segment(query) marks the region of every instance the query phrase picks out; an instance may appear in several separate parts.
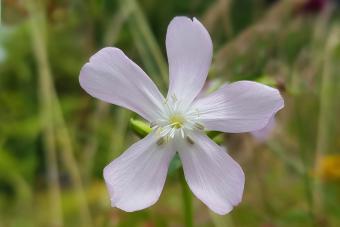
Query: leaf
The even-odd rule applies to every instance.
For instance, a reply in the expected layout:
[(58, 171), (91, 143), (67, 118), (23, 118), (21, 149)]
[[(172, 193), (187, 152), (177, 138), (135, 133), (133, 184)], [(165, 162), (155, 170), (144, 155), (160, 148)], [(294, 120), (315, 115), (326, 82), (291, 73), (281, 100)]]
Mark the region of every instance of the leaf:
[(182, 166), (181, 160), (180, 159), (178, 154), (177, 152), (170, 163), (168, 171), (168, 175), (173, 175), (176, 171), (177, 170)]
[(143, 138), (152, 131), (152, 128), (150, 128), (149, 123), (148, 125), (145, 121), (139, 120), (138, 120), (131, 118), (130, 121), (130, 125), (132, 130), (141, 138)]

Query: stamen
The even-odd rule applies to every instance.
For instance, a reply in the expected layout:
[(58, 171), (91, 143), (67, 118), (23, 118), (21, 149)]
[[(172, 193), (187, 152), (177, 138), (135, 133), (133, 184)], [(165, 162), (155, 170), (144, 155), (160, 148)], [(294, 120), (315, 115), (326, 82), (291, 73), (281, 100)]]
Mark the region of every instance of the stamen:
[(158, 146), (160, 146), (166, 143), (166, 139), (163, 137), (162, 137), (158, 139), (156, 143), (157, 143)]
[(204, 130), (204, 126), (201, 124), (196, 122), (194, 125), (195, 128), (202, 131)]
[(177, 129), (172, 128), (170, 132), (170, 136), (169, 134), (170, 138), (174, 138), (176, 130)]
[(177, 102), (177, 98), (175, 94), (174, 94), (170, 97), (172, 97), (174, 103)]
[(151, 122), (150, 124), (150, 128), (153, 128), (158, 125), (157, 124), (156, 122)]
[(194, 143), (194, 141), (188, 136), (187, 135), (186, 139), (189, 144), (193, 145)]
[(184, 138), (185, 137), (183, 128), (180, 129), (180, 130), (182, 138)]
[(196, 117), (197, 119), (200, 118), (200, 113), (198, 109), (196, 107), (195, 111), (197, 115)]
[(164, 137), (165, 136), (169, 133), (171, 132), (172, 128), (169, 126), (165, 126), (164, 128), (160, 128), (160, 136)]
[[(189, 144), (194, 144), (193, 140), (187, 136), (187, 130), (197, 130), (202, 131), (205, 129), (204, 125), (199, 123), (198, 124), (201, 112), (197, 109), (189, 109), (186, 105), (182, 105), (181, 100), (178, 100), (175, 94), (171, 94), (167, 98), (163, 100), (163, 113), (160, 118), (150, 123), (150, 127), (157, 132), (158, 136), (164, 138), (166, 142), (178, 136), (182, 138), (187, 140)], [(164, 144), (163, 140), (159, 139), (158, 144)]]

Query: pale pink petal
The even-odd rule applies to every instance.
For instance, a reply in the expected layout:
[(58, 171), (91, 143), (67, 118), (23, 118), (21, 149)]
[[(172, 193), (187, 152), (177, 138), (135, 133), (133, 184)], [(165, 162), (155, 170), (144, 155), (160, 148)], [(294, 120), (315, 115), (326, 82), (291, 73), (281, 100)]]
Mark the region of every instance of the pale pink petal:
[(199, 99), (203, 98), (207, 96), (213, 92), (217, 90), (222, 86), (228, 85), (227, 84), (229, 83), (225, 83), (222, 85), (222, 81), (219, 80), (221, 79), (214, 79), (212, 80), (207, 80), (199, 94), (197, 95), (195, 99)]
[(209, 34), (202, 24), (195, 18), (192, 20), (186, 17), (175, 17), (168, 27), (166, 38), (166, 44), (169, 66), (170, 82), (168, 94), (168, 97), (172, 97), (175, 95), (178, 100), (183, 100), (183, 102), (190, 103), (198, 94), (202, 88), (206, 79), (212, 59), (212, 42)]
[(266, 126), (272, 116), (284, 106), (284, 102), (278, 90), (259, 83), (248, 81), (239, 81), (224, 86), (217, 91), (203, 98), (196, 100), (192, 107), (199, 115), (200, 120), (207, 130), (212, 130), (235, 133), (255, 131), (260, 129)]
[(152, 205), (157, 201), (160, 195), (166, 179), (169, 163), (174, 155), (175, 151), (170, 144), (158, 145), (156, 136), (152, 133), (146, 137), (133, 145), (120, 156), (104, 168), (104, 178), (109, 191), (111, 202), (111, 206), (130, 212), (143, 209)]
[(275, 127), (276, 123), (274, 116), (272, 117), (271, 117), (267, 125), (263, 128), (259, 130), (253, 131), (252, 130), (251, 134), (254, 138), (260, 142), (262, 142), (268, 139), (272, 133)]
[(244, 174), (240, 166), (228, 155), (224, 149), (216, 144), (205, 135), (198, 133), (194, 133), (189, 136), (193, 142), (193, 144), (185, 140), (182, 140), (177, 147), (183, 166), (186, 180), (190, 188), (195, 195), (213, 211), (222, 215), (231, 211), (242, 199), (244, 184)]
[(81, 87), (91, 95), (103, 101), (118, 105), (129, 109), (137, 113), (147, 120), (152, 121), (159, 118), (160, 110), (162, 105), (163, 97), (155, 85), (142, 69), (128, 58), (120, 49), (108, 47), (101, 50), (91, 57), (89, 62), (82, 67), (79, 79)]

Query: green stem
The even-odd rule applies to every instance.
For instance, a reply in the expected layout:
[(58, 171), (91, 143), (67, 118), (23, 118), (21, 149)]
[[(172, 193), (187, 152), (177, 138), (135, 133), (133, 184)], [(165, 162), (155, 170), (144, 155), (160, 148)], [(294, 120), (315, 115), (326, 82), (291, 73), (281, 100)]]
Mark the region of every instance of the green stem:
[(147, 70), (150, 75), (154, 81), (158, 82), (161, 86), (162, 90), (166, 88), (168, 77), (167, 65), (161, 50), (144, 14), (138, 2), (134, 0), (130, 0), (126, 1), (120, 0), (121, 10), (126, 11), (126, 13), (129, 17), (128, 23), (134, 39), (138, 51), (141, 56)]
[(34, 47), (34, 50), (40, 71), (42, 108), (46, 113), (41, 117), (45, 116), (46, 134), (47, 158), (48, 167), (50, 170), (49, 180), (53, 179), (52, 185), (54, 190), (53, 195), (53, 204), (57, 204), (55, 210), (55, 216), (60, 216), (56, 218), (57, 226), (62, 226), (61, 202), (61, 189), (58, 181), (57, 148), (57, 142), (60, 143), (61, 158), (70, 175), (71, 180), (75, 191), (79, 206), (79, 212), (82, 226), (91, 226), (91, 217), (84, 189), (82, 185), (78, 164), (74, 156), (72, 144), (70, 135), (64, 119), (56, 91), (53, 82), (53, 76), (49, 65), (47, 49), (46, 26), (46, 20), (44, 12), (41, 10), (39, 5), (35, 5), (32, 0), (28, 5), (32, 19), (32, 35)]
[(268, 140), (267, 145), (269, 149), (279, 160), (283, 161), (285, 165), (293, 170), (301, 176), (303, 176), (306, 172), (305, 166), (302, 165), (302, 163), (298, 162), (291, 157), (289, 157), (280, 144), (280, 143), (273, 141), (269, 141)]
[(114, 151), (113, 153), (111, 152), (108, 160), (112, 160), (113, 157), (116, 157), (123, 152), (126, 147), (125, 146), (124, 142), (126, 139), (129, 122), (129, 118), (130, 119), (132, 114), (130, 111), (123, 109), (119, 109), (115, 114), (115, 122), (114, 127), (112, 131), (112, 137), (109, 151)]
[(99, 131), (102, 125), (101, 124), (103, 120), (109, 113), (109, 105), (106, 103), (99, 101), (96, 104), (96, 108), (90, 120), (90, 124), (92, 134), (83, 148), (83, 154), (81, 166), (82, 174), (85, 184), (89, 184), (91, 181), (93, 167), (96, 154), (98, 151), (98, 147), (99, 143), (98, 138)]
[(331, 123), (332, 115), (335, 111), (333, 107), (335, 106), (332, 99), (333, 95), (333, 85), (334, 81), (332, 77), (335, 74), (331, 64), (334, 64), (333, 58), (334, 50), (338, 47), (339, 43), (339, 36), (340, 30), (336, 27), (331, 30), (330, 34), (326, 43), (324, 57), (323, 61), (324, 61), (321, 84), (320, 97), (320, 107), (319, 114), (317, 135), (316, 142), (316, 148), (314, 164), (314, 172), (313, 191), (314, 211), (320, 220), (325, 216), (322, 179), (321, 181), (320, 176), (317, 172), (320, 168), (322, 160), (325, 154), (329, 148), (330, 132)]
[(232, 216), (230, 215), (231, 214), (222, 216), (215, 213), (211, 211), (209, 211), (209, 214), (214, 226), (217, 227), (234, 227), (233, 220), (232, 221)]
[[(92, 117), (90, 119), (90, 132), (92, 133), (88, 141), (84, 146), (83, 150), (83, 154), (84, 154), (81, 166), (82, 174), (85, 184), (88, 184), (92, 181), (91, 176), (93, 168), (95, 157), (99, 149), (98, 150), (99, 143), (98, 139), (99, 135), (98, 135), (100, 130), (102, 126), (103, 119), (108, 116), (109, 112), (110, 105), (101, 101), (97, 101), (95, 110)], [(114, 46), (117, 41), (122, 27), (130, 14), (120, 11), (118, 13), (112, 16), (111, 22), (107, 28), (105, 32), (104, 38), (104, 42), (105, 46)], [(104, 44), (98, 42), (96, 43), (94, 39), (93, 42), (97, 46), (101, 46)]]
[(50, 201), (50, 226), (63, 226), (63, 221), (61, 201), (61, 190), (58, 178), (59, 176), (57, 158), (56, 145), (53, 121), (53, 98), (50, 91), (51, 89), (48, 77), (50, 73), (48, 65), (46, 49), (44, 48), (45, 42), (45, 33), (40, 31), (40, 28), (43, 27), (45, 21), (43, 13), (33, 1), (28, 1), (27, 6), (30, 18), (30, 22), (33, 48), (39, 71), (39, 86), (40, 92), (39, 92), (41, 115), (45, 155), (46, 161), (48, 193)]
[[(312, 180), (310, 175), (308, 171), (304, 171), (303, 175), (301, 176), (304, 184), (304, 188), (306, 201), (308, 205), (308, 215), (310, 216), (311, 226), (317, 220), (313, 211), (314, 203), (312, 193)], [(302, 124), (303, 122), (303, 117), (301, 109), (301, 105), (297, 105), (296, 111), (297, 113), (298, 127), (297, 125), (298, 131), (298, 141), (305, 141), (305, 134), (306, 134), (304, 125)], [(299, 147), (300, 153), (299, 151), (300, 157), (300, 159), (303, 164), (305, 170), (310, 169), (310, 162), (308, 159), (309, 154), (308, 151), (308, 147), (306, 147), (306, 143), (302, 142), (300, 142)], [(302, 100), (300, 96), (296, 96), (296, 102), (298, 103), (302, 103)]]
[(179, 174), (182, 191), (184, 217), (185, 217), (185, 226), (188, 227), (193, 227), (193, 211), (192, 200), (192, 196), (185, 179), (183, 170), (181, 167)]

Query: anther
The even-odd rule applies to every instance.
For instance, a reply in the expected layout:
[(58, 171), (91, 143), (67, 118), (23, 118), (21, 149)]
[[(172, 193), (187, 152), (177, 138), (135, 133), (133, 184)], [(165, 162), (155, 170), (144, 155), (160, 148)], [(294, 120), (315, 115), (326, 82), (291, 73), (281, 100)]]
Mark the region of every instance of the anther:
[(197, 108), (195, 109), (197, 116), (197, 118), (200, 118), (200, 113), (198, 109)]
[(157, 124), (155, 122), (151, 122), (150, 124), (150, 128), (154, 128)]
[(187, 135), (186, 139), (189, 144), (193, 145), (194, 143), (194, 141), (188, 136)]
[(203, 131), (204, 130), (204, 126), (202, 124), (196, 123), (195, 122), (194, 127), (197, 129)]
[(177, 98), (175, 94), (172, 95), (173, 102), (177, 102)]
[(160, 137), (157, 141), (158, 142), (156, 142), (158, 146), (160, 146), (164, 144), (165, 144), (166, 141), (164, 137)]

